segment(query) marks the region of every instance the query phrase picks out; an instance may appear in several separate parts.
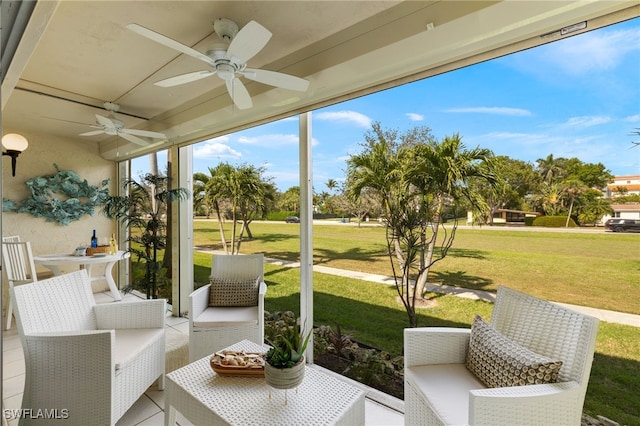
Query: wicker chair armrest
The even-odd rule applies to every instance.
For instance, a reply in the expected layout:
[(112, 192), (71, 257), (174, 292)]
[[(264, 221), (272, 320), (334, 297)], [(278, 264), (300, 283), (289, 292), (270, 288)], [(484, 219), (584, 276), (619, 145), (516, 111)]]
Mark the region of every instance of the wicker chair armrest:
[(165, 323), (166, 303), (165, 299), (154, 299), (128, 303), (115, 303), (94, 305), (98, 329), (104, 330), (115, 329), (140, 328), (164, 328)]
[(580, 417), (575, 418), (575, 405), (580, 393), (580, 388), (577, 382), (561, 382), (563, 383), (479, 389), (470, 391), (469, 406), (469, 425), (476, 425), (488, 424), (497, 425), (529, 424), (533, 418), (537, 424), (571, 425), (580, 423)]
[(108, 424), (112, 416), (111, 402), (113, 397), (112, 391), (115, 378), (115, 332), (111, 330), (90, 330), (86, 331), (52, 332), (25, 335), (23, 341), (27, 371), (22, 406), (34, 409), (64, 408), (71, 415), (82, 421), (90, 418), (98, 424)]
[(191, 323), (195, 317), (196, 318), (208, 307), (209, 299), (210, 283), (199, 288), (192, 292), (189, 296), (189, 317)]
[(404, 359), (405, 367), (411, 367), (420, 365), (464, 363), (469, 343), (470, 333), (470, 329), (441, 327), (424, 327), (420, 328), (408, 328), (404, 330)]

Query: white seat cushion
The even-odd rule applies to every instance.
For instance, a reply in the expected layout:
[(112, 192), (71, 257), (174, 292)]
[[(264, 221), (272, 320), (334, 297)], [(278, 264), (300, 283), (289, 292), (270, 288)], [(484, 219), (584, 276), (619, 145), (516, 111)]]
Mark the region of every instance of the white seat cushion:
[(115, 329), (115, 365), (116, 371), (124, 368), (142, 352), (164, 335), (165, 331), (161, 328), (143, 329)]
[(411, 367), (406, 369), (405, 373), (410, 380), (422, 391), (426, 398), (440, 417), (446, 424), (457, 425), (464, 425), (468, 424), (469, 391), (475, 389), (482, 389), (487, 388), (462, 364), (440, 364)]
[(208, 307), (197, 317), (193, 319), (193, 327), (208, 327), (230, 326), (239, 325), (258, 325), (258, 306), (253, 306), (251, 307)]

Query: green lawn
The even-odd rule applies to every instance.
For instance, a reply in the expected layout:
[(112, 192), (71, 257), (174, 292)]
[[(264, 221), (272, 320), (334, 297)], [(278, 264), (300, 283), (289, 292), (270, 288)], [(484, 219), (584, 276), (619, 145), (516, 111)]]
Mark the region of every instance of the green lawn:
[[(438, 282), (461, 287), (495, 291), (499, 285), (505, 285), (548, 300), (636, 314), (640, 313), (640, 234), (611, 233), (601, 230), (589, 234), (458, 229), (453, 247), (446, 258), (435, 265), (429, 278), (430, 282)], [(383, 227), (337, 226), (320, 225), (313, 228), (314, 264), (386, 275), (391, 275)], [(255, 239), (243, 241), (241, 251), (245, 253), (262, 252), (268, 257), (286, 260), (299, 260), (299, 225), (255, 222), (250, 225)], [(194, 226), (194, 245), (221, 249), (217, 222), (195, 221)]]
[[(500, 283), (546, 299), (640, 314), (640, 284), (640, 235), (603, 233), (575, 234), (566, 233), (477, 230), (460, 229), (457, 234), (453, 249), (430, 278), (447, 284), (494, 291)], [(396, 302), (394, 287), (329, 275), (314, 273), (314, 325), (340, 325), (344, 333), (363, 343), (386, 350), (395, 355), (402, 353), (402, 330), (409, 324), (404, 308)], [(584, 411), (592, 415), (603, 415), (622, 424), (640, 425), (640, 328), (601, 322), (589, 387)], [(340, 268), (388, 274), (389, 269), (382, 228), (364, 227), (314, 226), (314, 263)], [(299, 225), (252, 223), (254, 240), (242, 243), (242, 253), (262, 252), (269, 257), (296, 261), (299, 256)], [(456, 326), (469, 327), (475, 314), (490, 318), (492, 304), (449, 296), (433, 295), (438, 306), (420, 311), (419, 322), (421, 326)], [(268, 290), (265, 304), (268, 311), (291, 310), (299, 313), (299, 270), (269, 264), (264, 267)], [(194, 226), (194, 240), (196, 245), (220, 248), (216, 222), (195, 221)], [(195, 252), (195, 281), (206, 282), (210, 268), (211, 255)]]

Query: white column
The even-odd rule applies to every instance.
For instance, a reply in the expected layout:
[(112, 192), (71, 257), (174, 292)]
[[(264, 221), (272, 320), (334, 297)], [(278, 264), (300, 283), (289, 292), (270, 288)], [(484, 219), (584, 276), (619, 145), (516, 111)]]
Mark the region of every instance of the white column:
[[(300, 314), (302, 325), (306, 325), (304, 332), (312, 329), (313, 325), (313, 249), (312, 240), (313, 204), (312, 155), (312, 123), (311, 112), (299, 115), (299, 145), (300, 167), (300, 280)], [(308, 363), (313, 363), (313, 335), (306, 349), (305, 356)]]
[(177, 186), (188, 190), (190, 194), (188, 198), (178, 203), (173, 203), (174, 212), (174, 237), (173, 275), (172, 279), (173, 285), (173, 316), (181, 316), (188, 311), (188, 296), (193, 290), (194, 285), (193, 268), (193, 196), (192, 192), (193, 186), (193, 147), (191, 145), (176, 149), (178, 161), (174, 161), (173, 168), (178, 168), (174, 172), (174, 182), (177, 182)]
[[(117, 196), (128, 196), (128, 190), (122, 186), (122, 182), (126, 179), (130, 178), (130, 171), (131, 161), (127, 160), (116, 163), (116, 180), (115, 184)], [(131, 259), (128, 259), (123, 262), (118, 262), (117, 269), (117, 287), (121, 289), (131, 284), (130, 269), (131, 271)], [(119, 250), (128, 250), (127, 243), (126, 243), (129, 237), (129, 227), (117, 220), (117, 228), (116, 239)]]

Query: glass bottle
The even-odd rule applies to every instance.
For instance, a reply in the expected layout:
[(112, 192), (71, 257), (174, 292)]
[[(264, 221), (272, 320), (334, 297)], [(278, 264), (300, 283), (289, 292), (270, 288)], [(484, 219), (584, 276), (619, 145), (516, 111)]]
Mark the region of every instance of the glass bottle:
[(115, 238), (115, 234), (112, 234), (109, 244), (109, 251), (111, 255), (113, 255), (117, 253), (118, 249), (117, 242)]
[(94, 228), (93, 233), (91, 239), (91, 247), (94, 248), (98, 247), (98, 240), (96, 236), (96, 231)]

